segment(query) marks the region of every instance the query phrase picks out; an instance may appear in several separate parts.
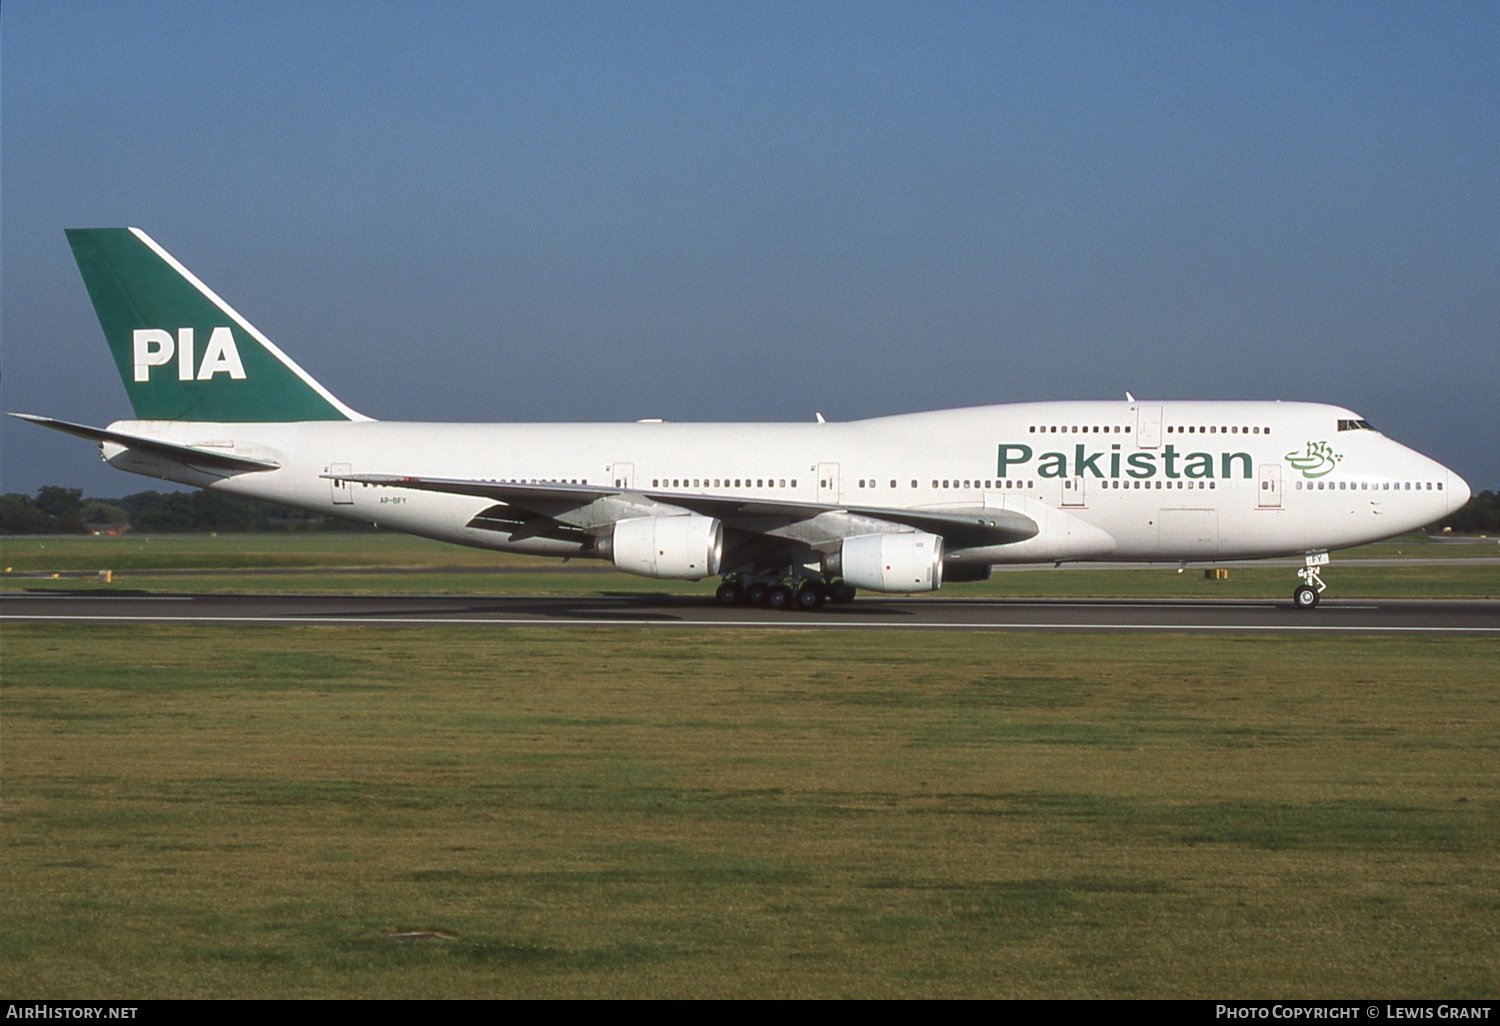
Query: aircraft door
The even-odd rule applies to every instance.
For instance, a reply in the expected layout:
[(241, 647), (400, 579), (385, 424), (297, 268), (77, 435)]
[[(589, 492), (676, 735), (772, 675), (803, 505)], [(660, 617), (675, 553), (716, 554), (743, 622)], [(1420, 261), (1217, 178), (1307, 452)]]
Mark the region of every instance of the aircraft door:
[(1138, 410), (1137, 443), (1141, 448), (1156, 448), (1160, 446), (1162, 433), (1162, 406), (1140, 406)]
[(334, 463), (325, 468), (325, 473), (333, 476), (330, 480), (332, 504), (353, 504), (353, 494), (351, 484), (347, 481), (336, 476), (340, 474), (347, 474), (351, 472), (351, 463)]
[(1085, 498), (1084, 479), (1081, 475), (1068, 479), (1064, 479), (1061, 506), (1065, 507), (1081, 507), (1085, 505)]
[(818, 478), (818, 502), (828, 504), (838, 504), (840, 492), (839, 487), (839, 475), (840, 465), (836, 463), (820, 463), (817, 470)]
[(1265, 509), (1278, 509), (1282, 507), (1280, 465), (1274, 464), (1264, 464), (1260, 466), (1258, 493), (1258, 508)]
[(634, 488), (634, 463), (612, 463), (611, 468), (611, 479), (614, 487), (629, 490)]

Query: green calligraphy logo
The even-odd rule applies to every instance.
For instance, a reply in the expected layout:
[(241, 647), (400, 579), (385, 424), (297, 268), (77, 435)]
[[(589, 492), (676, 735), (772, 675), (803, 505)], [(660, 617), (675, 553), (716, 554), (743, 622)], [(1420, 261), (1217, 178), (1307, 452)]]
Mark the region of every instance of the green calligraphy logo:
[(1342, 459), (1342, 455), (1335, 452), (1327, 441), (1308, 441), (1304, 452), (1299, 453), (1294, 450), (1285, 454), (1285, 459), (1306, 478), (1312, 479), (1322, 477), (1330, 473)]

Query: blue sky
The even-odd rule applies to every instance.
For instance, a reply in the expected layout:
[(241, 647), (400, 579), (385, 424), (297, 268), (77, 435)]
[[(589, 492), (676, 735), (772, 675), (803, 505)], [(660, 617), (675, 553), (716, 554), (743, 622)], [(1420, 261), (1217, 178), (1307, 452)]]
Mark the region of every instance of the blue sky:
[[(1500, 73), (1500, 4), (856, 3), (135, 3), (8, 0), (0, 13), (0, 230), (4, 408), (100, 424), (130, 413), (61, 230), (130, 224), (144, 228), (347, 403), (379, 419), (546, 420), (845, 419), (939, 407), (1050, 398), (1282, 398), (1339, 402), (1486, 488), (1500, 486)], [(62, 484), (118, 496), (153, 484), (101, 466), (87, 444), (12, 421), (3, 426), (3, 490)]]

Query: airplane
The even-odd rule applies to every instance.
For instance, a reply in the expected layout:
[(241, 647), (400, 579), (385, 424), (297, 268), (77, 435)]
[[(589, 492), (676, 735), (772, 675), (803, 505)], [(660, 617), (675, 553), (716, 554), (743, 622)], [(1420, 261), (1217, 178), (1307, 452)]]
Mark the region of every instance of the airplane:
[(605, 560), (624, 572), (655, 578), (695, 580), (719, 576), (718, 602), (805, 610), (853, 598), (857, 591), (925, 594), (947, 583), (984, 580), (996, 565), (1100, 561), (1195, 562), (1304, 556), (1292, 600), (1299, 610), (1318, 606), (1329, 552), (1417, 529), (1463, 506), (1471, 490), (1455, 472), (1381, 434), (1358, 413), (1333, 405), (1272, 401), (1102, 401), (1035, 402), (912, 413), (847, 422), (765, 423), (411, 423), (374, 420), (340, 401), (139, 228), (68, 229), (68, 239), (136, 416), (100, 428), (29, 414), (11, 416), (97, 442), (104, 461), (121, 470), (468, 546), (509, 552)]

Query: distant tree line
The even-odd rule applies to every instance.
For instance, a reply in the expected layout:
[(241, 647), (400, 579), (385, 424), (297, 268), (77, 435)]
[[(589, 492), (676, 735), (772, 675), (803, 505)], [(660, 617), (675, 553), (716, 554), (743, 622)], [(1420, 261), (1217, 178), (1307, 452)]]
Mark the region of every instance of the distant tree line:
[(1472, 497), (1467, 504), (1451, 515), (1438, 522), (1437, 529), (1450, 528), (1454, 533), (1467, 534), (1483, 534), (1493, 536), (1500, 534), (1500, 493), (1486, 489)]
[[(64, 534), (126, 529), (154, 533), (293, 531), (350, 531), (371, 530), (369, 526), (207, 490), (165, 493), (146, 491), (115, 499), (87, 499), (80, 490), (43, 485), (33, 497), (11, 492), (0, 496), (0, 534)], [(1500, 494), (1487, 490), (1476, 495), (1459, 510), (1428, 530), (1451, 528), (1453, 533), (1500, 535)]]
[(0, 534), (70, 534), (127, 530), (152, 533), (318, 531), (324, 530), (347, 531), (371, 530), (369, 525), (332, 518), (208, 490), (164, 493), (149, 490), (120, 498), (102, 499), (84, 498), (82, 490), (43, 485), (33, 498), (16, 492), (0, 495)]

